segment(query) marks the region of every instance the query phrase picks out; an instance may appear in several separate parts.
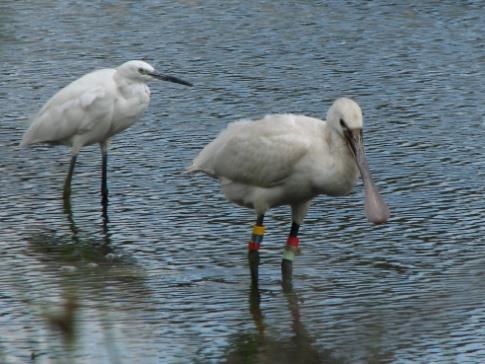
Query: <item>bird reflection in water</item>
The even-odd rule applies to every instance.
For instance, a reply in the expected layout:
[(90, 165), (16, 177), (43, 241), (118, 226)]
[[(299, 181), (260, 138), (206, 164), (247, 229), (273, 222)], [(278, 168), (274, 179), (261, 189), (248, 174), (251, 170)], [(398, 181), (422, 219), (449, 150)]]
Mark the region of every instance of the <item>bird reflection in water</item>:
[[(98, 251), (104, 256), (112, 253), (111, 236), (109, 229), (108, 204), (102, 204), (101, 217), (101, 223), (102, 239), (96, 242), (92, 242), (88, 245), (96, 246)], [(63, 199), (63, 211), (66, 216), (69, 226), (71, 233), (72, 242), (77, 243), (77, 244), (81, 242), (79, 236), (79, 230), (74, 219), (72, 208), (71, 204), (69, 199)]]
[(292, 323), (291, 328), (291, 337), (287, 338), (284, 334), (280, 337), (268, 334), (264, 320), (264, 316), (260, 307), (261, 297), (261, 292), (256, 285), (251, 285), (249, 293), (249, 309), (256, 328), (256, 333), (240, 333), (235, 335), (230, 341), (229, 349), (224, 362), (229, 364), (236, 363), (276, 363), (280, 364), (309, 363), (344, 363), (344, 361), (334, 357), (332, 351), (323, 349), (317, 348), (311, 335), (305, 327), (301, 320), (300, 309), (300, 298), (293, 288), (291, 283), (287, 282), (282, 284), (282, 289), (288, 305), (288, 310), (291, 316)]
[[(82, 349), (80, 345), (85, 339), (85, 329), (81, 323), (80, 316), (93, 318), (91, 325), (98, 326), (105, 339), (104, 349), (113, 362), (120, 362), (119, 353), (120, 349), (116, 343), (123, 338), (113, 331), (113, 319), (110, 314), (112, 302), (143, 302), (153, 295), (145, 284), (143, 271), (132, 261), (121, 254), (119, 245), (113, 245), (107, 209), (101, 210), (100, 228), (97, 233), (85, 231), (77, 222), (70, 204), (64, 203), (65, 229), (49, 229), (44, 227), (35, 230), (27, 237), (29, 254), (40, 263), (33, 263), (31, 270), (36, 271), (35, 276), (47, 277), (41, 286), (44, 291), (40, 297), (27, 277), (17, 277), (16, 282), (16, 290), (24, 297), (23, 304), (27, 304), (32, 326), (45, 326), (49, 329), (46, 333), (48, 339), (32, 347), (31, 356), (32, 361), (39, 356), (51, 358), (62, 357), (69, 362), (76, 362), (73, 358)], [(126, 304), (126, 311), (131, 310), (131, 304)], [(106, 290), (107, 281), (111, 289)], [(131, 326), (137, 326), (130, 321)]]

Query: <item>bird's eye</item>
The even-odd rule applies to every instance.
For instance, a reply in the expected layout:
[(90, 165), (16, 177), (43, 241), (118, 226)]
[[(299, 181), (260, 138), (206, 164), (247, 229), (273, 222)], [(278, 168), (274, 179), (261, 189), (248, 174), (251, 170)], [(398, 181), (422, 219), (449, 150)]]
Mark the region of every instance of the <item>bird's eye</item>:
[(146, 71), (142, 68), (138, 68), (138, 72), (142, 74), (146, 73), (144, 72)]
[(340, 124), (343, 128), (347, 128), (345, 121), (341, 118), (340, 120)]

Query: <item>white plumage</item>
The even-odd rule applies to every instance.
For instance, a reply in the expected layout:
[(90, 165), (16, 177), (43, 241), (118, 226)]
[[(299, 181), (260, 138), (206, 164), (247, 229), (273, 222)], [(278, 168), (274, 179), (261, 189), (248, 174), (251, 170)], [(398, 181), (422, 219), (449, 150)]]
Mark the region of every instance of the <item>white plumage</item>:
[(252, 283), (258, 284), (259, 249), (264, 233), (263, 217), (270, 207), (288, 204), (292, 210), (292, 224), (282, 262), (283, 281), (290, 281), (292, 273), (292, 262), (299, 246), (298, 231), (313, 198), (321, 194), (335, 196), (349, 194), (360, 172), (364, 182), (365, 194), (365, 211), (369, 221), (378, 224), (386, 222), (390, 214), (387, 206), (378, 192), (372, 180), (365, 156), (362, 138), (363, 119), (360, 107), (353, 101), (347, 98), (341, 98), (336, 100), (327, 113), (327, 121), (301, 115), (287, 114), (269, 115), (257, 121), (245, 120), (232, 123), (201, 151), (187, 172), (202, 172), (219, 179), (226, 198), (235, 203), (255, 210), (257, 217), (253, 230), (252, 239), (248, 245)]
[(59, 91), (48, 101), (34, 117), (30, 126), (22, 138), (21, 146), (39, 143), (62, 144), (70, 146), (72, 150), (71, 168), (66, 179), (64, 194), (65, 199), (70, 195), (70, 185), (76, 157), (83, 146), (97, 143), (101, 145), (103, 156), (103, 180), (102, 184), (103, 200), (107, 200), (107, 193), (105, 175), (107, 147), (111, 137), (132, 125), (144, 112), (150, 102), (150, 91), (146, 83), (154, 78), (190, 86), (191, 84), (174, 77), (158, 74), (151, 65), (142, 61), (129, 61), (114, 69), (103, 69), (92, 72), (81, 77)]
[[(214, 140), (203, 149), (189, 168), (189, 172), (201, 171), (220, 179), (225, 196), (231, 201), (243, 206), (255, 209), (258, 215), (262, 215), (271, 207), (288, 203), (292, 208), (294, 222), (301, 224), (311, 199), (320, 194), (333, 195), (344, 195), (350, 193), (359, 173), (358, 165), (348, 139), (345, 135), (347, 129), (354, 138), (359, 138), (363, 125), (362, 116), (359, 106), (350, 99), (342, 98), (337, 100), (328, 112), (327, 121), (301, 115), (288, 114), (270, 115), (255, 121), (245, 120), (232, 123)], [(372, 204), (369, 218), (374, 222), (380, 223), (387, 219), (388, 211), (376, 191), (369, 174), (365, 171), (366, 185), (372, 185), (367, 191), (368, 204)], [(377, 199), (381, 200), (376, 203), (368, 199)], [(367, 170), (366, 164), (363, 168)]]

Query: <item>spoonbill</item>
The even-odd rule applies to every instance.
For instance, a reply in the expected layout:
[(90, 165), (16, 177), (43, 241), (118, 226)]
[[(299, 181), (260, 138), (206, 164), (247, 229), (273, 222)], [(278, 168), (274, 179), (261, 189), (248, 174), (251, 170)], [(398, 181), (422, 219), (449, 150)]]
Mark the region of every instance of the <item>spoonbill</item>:
[(338, 98), (329, 109), (326, 121), (302, 115), (290, 114), (273, 114), (256, 121), (244, 120), (233, 122), (200, 152), (186, 172), (202, 172), (219, 180), (226, 198), (239, 205), (255, 210), (257, 217), (248, 246), (248, 254), (252, 283), (257, 284), (258, 280), (259, 250), (264, 234), (263, 217), (269, 208), (281, 205), (290, 205), (292, 213), (292, 224), (283, 255), (282, 266), (282, 276), (284, 281), (290, 281), (292, 276), (292, 263), (299, 247), (298, 231), (313, 198), (321, 194), (336, 196), (349, 194), (360, 172), (363, 180), (365, 193), (365, 214), (370, 222), (380, 224), (386, 222), (390, 215), (390, 211), (377, 189), (372, 179), (365, 155), (363, 141), (363, 119), (361, 109), (356, 102), (348, 98)]
[(69, 170), (64, 185), (63, 196), (65, 203), (69, 201), (71, 190), (71, 181), (77, 157), (82, 147), (96, 143), (100, 143), (102, 158), (102, 177), (101, 188), (102, 202), (105, 206), (108, 200), (107, 177), (107, 151), (112, 136), (131, 126), (144, 112), (150, 102), (150, 90), (146, 82), (155, 79), (172, 82), (188, 86), (192, 84), (175, 77), (157, 73), (151, 65), (143, 61), (137, 60), (132, 60), (112, 69), (102, 69), (91, 72), (74, 81), (53, 95), (33, 118), (31, 125), (24, 134), (20, 145), (24, 146), (37, 143), (63, 144), (71, 147), (71, 160)]

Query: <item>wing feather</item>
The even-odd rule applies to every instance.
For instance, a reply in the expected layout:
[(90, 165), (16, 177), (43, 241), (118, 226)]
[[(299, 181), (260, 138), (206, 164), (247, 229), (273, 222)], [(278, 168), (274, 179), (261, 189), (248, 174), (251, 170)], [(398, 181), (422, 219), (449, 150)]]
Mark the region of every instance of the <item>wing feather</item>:
[(263, 119), (255, 122), (247, 121), (241, 121), (230, 124), (222, 133), (199, 154), (189, 171), (201, 170), (215, 177), (226, 178), (236, 182), (254, 185), (262, 187), (269, 187), (279, 183), (291, 174), (295, 165), (308, 151), (311, 145), (311, 141), (291, 114), (284, 115), (270, 115)]
[(91, 82), (99, 79), (108, 76), (107, 70), (100, 70), (87, 75), (75, 81), (61, 90), (50, 99), (35, 116), (30, 126), (23, 136), (21, 145), (25, 145), (43, 142), (61, 143), (77, 134), (85, 133), (93, 128), (99, 120), (107, 116), (112, 112), (113, 100), (106, 88), (99, 82)]

